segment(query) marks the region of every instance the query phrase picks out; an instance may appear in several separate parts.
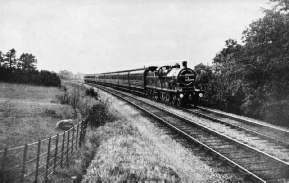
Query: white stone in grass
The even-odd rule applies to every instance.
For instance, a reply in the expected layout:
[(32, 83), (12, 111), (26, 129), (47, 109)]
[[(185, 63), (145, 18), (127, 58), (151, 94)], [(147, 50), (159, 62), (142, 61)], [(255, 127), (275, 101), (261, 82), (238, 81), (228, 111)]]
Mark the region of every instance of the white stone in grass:
[(64, 119), (66, 120), (62, 120), (58, 122), (57, 121), (56, 128), (57, 128), (61, 130), (67, 130), (73, 127), (73, 120), (71, 119)]

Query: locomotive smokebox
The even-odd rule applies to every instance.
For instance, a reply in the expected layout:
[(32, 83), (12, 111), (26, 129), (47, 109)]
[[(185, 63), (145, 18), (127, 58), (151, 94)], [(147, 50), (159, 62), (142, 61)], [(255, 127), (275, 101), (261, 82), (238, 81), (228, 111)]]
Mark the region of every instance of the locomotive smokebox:
[(187, 61), (183, 61), (182, 64), (183, 68), (187, 68)]

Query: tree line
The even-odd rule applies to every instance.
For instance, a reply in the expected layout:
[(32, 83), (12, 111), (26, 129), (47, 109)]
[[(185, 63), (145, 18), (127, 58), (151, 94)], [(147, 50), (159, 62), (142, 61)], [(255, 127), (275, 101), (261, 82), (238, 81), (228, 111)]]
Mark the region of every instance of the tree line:
[(82, 73), (79, 73), (79, 72), (75, 74), (72, 72), (65, 70), (60, 70), (57, 75), (61, 78), (59, 79), (72, 80), (82, 80), (84, 79), (84, 75), (86, 74)]
[(31, 54), (27, 53), (23, 53), (18, 59), (16, 56), (16, 51), (14, 48), (7, 51), (9, 52), (3, 53), (0, 49), (0, 81), (5, 82), (18, 83), (38, 85), (49, 86), (60, 86), (61, 82), (57, 74), (49, 71), (44, 70), (38, 71), (36, 68), (37, 60), (35, 56)]
[(205, 105), (225, 110), (235, 113), (264, 120), (281, 125), (289, 126), (289, 33), (289, 15), (288, 11), (289, 5), (289, 0), (270, 0), (276, 4), (272, 9), (264, 9), (264, 17), (254, 21), (243, 31), (242, 44), (232, 39), (225, 40), (225, 46), (213, 59), (213, 63), (211, 66), (200, 64), (194, 67), (199, 75), (198, 80), (198, 84), (206, 85), (206, 96), (203, 102)]

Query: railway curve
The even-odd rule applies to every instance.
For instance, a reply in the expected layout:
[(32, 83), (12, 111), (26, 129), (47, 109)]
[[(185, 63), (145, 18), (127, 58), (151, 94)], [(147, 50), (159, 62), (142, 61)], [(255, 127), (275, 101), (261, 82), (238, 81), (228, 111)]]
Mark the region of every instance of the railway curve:
[(283, 182), (289, 180), (289, 165), (288, 163), (269, 154), (237, 140), (211, 129), (203, 125), (179, 115), (148, 102), (145, 102), (134, 97), (130, 93), (129, 95), (119, 91), (114, 90), (110, 88), (94, 84), (91, 85), (94, 86), (112, 94), (126, 101), (149, 114), (160, 121), (166, 124), (171, 128), (172, 128), (201, 146), (206, 153), (211, 153), (218, 157), (238, 171), (243, 173), (248, 178), (257, 182)]

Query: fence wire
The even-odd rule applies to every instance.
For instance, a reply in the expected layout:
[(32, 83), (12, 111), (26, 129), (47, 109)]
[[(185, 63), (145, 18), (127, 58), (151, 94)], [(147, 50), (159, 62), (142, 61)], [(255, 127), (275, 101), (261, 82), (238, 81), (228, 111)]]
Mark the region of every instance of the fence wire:
[(48, 176), (54, 173), (56, 169), (61, 168), (64, 166), (68, 166), (69, 158), (81, 145), (84, 139), (85, 134), (86, 132), (87, 122), (86, 120), (80, 122), (68, 130), (60, 134), (55, 135), (48, 138), (37, 141), (29, 144), (25, 144), (22, 146), (6, 149), (0, 151), (0, 160), (1, 164), (0, 171), (0, 183), (11, 182), (43, 182), (47, 180)]

